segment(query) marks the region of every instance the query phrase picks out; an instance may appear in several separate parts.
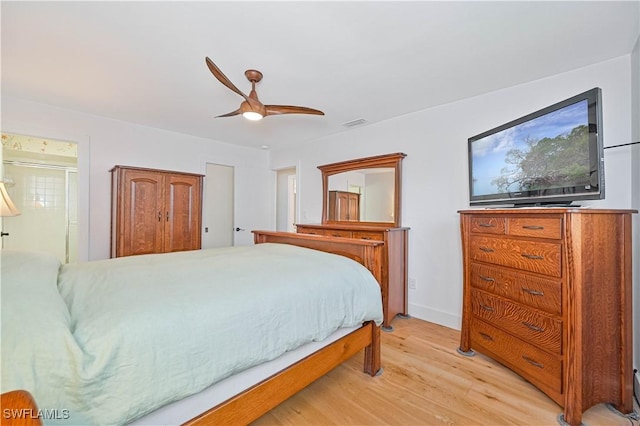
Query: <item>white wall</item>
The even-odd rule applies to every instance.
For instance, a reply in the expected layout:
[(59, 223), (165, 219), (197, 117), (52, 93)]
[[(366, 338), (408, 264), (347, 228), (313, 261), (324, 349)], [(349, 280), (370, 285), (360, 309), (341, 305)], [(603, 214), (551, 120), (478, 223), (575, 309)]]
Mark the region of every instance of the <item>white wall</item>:
[[(142, 126), (3, 96), (2, 101), (2, 131), (13, 133), (72, 141), (79, 143), (79, 259), (101, 259), (109, 257), (110, 239), (110, 169), (115, 165), (126, 165), (205, 174), (207, 162), (234, 166), (236, 191), (236, 225), (248, 230), (269, 228), (271, 217), (271, 173), (268, 167), (268, 151), (244, 148), (221, 142)], [(250, 243), (253, 239), (248, 235), (243, 237)]]
[(366, 221), (381, 222), (391, 222), (395, 221), (394, 212), (395, 197), (394, 193), (395, 183), (395, 171), (365, 174), (366, 178), (364, 189), (366, 196), (360, 207), (364, 210), (363, 214)]
[[(416, 279), (417, 289), (409, 291), (409, 313), (413, 316), (459, 329), (461, 318), (462, 283), (462, 265), (458, 210), (468, 208), (467, 138), (594, 87), (601, 87), (603, 92), (604, 146), (625, 143), (631, 141), (631, 55), (619, 58), (544, 79), (415, 113), (380, 123), (357, 128), (319, 140), (272, 152), (271, 167), (299, 162), (301, 223), (319, 223), (321, 219), (321, 173), (316, 167), (323, 164), (380, 154), (403, 152), (408, 155), (403, 162), (402, 225), (411, 227), (409, 234), (409, 277)], [(605, 150), (606, 200), (581, 203), (606, 208), (632, 208), (632, 178), (631, 147)], [(640, 252), (636, 235), (634, 249)]]

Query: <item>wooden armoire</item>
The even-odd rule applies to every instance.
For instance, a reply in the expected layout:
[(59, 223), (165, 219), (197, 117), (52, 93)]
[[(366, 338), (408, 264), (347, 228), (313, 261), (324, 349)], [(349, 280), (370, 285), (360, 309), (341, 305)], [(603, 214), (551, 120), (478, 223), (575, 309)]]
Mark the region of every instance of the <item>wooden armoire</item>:
[(203, 175), (170, 171), (122, 166), (117, 165), (111, 170), (112, 184), (111, 257), (193, 250), (201, 249), (202, 195), (202, 187)]
[(328, 200), (328, 221), (360, 221), (360, 194), (346, 191), (341, 191), (334, 190), (329, 191)]

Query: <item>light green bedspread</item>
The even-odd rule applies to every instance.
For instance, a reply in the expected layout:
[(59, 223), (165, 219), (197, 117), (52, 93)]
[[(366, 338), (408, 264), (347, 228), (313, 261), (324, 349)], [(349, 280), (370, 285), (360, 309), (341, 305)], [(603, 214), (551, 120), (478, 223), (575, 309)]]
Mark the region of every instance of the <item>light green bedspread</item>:
[(165, 404), (197, 392), (234, 373), (276, 357), (309, 341), (322, 340), (338, 328), (357, 325), (368, 320), (382, 323), (381, 290), (372, 275), (361, 265), (344, 257), (282, 244), (262, 244), (254, 246), (119, 258), (59, 266), (45, 255), (5, 252), (2, 256), (2, 391), (20, 388), (32, 391), (41, 409), (53, 410), (47, 417), (58, 417), (53, 423), (86, 424), (120, 424), (129, 422)]

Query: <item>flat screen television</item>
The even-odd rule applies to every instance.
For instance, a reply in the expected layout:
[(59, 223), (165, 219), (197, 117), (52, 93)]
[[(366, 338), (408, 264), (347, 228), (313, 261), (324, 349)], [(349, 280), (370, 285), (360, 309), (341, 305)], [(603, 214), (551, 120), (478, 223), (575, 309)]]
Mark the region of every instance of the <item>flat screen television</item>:
[(511, 204), (515, 206), (569, 205), (576, 200), (604, 199), (604, 173), (602, 132), (601, 89), (595, 88), (472, 137), (468, 139), (470, 205)]

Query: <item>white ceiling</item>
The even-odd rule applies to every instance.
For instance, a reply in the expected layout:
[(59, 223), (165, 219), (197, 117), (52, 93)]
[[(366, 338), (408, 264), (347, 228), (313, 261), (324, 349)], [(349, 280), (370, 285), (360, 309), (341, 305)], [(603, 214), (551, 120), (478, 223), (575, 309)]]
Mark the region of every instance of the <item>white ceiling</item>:
[[(640, 31), (640, 0), (633, 1), (507, 2), (397, 2), (10, 2), (1, 1), (2, 94), (154, 127), (252, 147), (270, 146), (276, 148), (349, 130), (341, 124), (362, 118), (371, 124), (427, 108), (534, 80), (630, 53)], [(238, 108), (242, 98), (219, 83), (205, 66), (204, 57), (209, 56), (238, 88), (248, 94), (251, 86), (242, 73), (249, 68), (259, 69), (265, 76), (256, 89), (263, 103), (306, 106), (323, 110), (326, 116), (295, 115), (271, 116), (259, 122), (250, 122), (241, 117), (213, 118)]]

